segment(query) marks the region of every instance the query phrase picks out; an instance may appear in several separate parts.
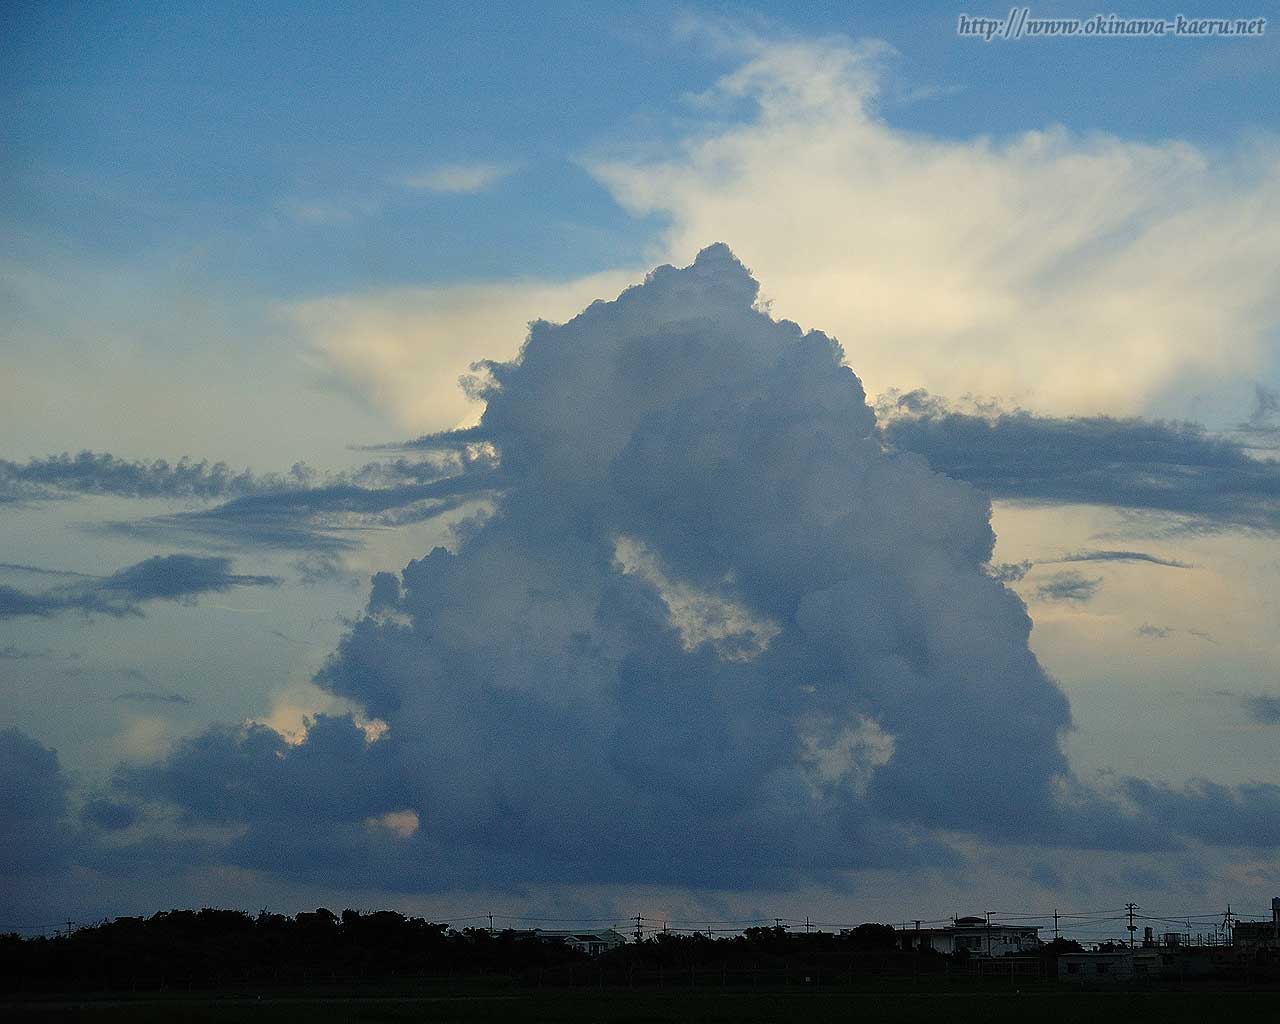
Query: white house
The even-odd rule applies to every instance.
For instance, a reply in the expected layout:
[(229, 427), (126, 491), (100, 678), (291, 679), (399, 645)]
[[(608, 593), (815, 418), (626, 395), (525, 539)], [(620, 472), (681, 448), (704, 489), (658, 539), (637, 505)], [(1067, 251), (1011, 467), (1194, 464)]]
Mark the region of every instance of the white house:
[(560, 941), (569, 947), (574, 948), (593, 956), (625, 944), (627, 939), (615, 930), (609, 929), (588, 932), (584, 931), (534, 929), (533, 934), (542, 941)]
[(909, 926), (898, 927), (902, 949), (930, 949), (939, 953), (952, 954), (960, 950), (967, 950), (971, 955), (995, 957), (1033, 953), (1041, 946), (1036, 927), (987, 922), (986, 917), (970, 917), (957, 918), (952, 925), (940, 928), (916, 928)]

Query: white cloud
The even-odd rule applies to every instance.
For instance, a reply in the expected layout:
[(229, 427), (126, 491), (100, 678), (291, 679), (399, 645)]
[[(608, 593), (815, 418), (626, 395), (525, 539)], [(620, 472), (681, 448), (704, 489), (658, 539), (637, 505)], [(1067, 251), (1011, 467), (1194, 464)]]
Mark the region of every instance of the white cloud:
[[(891, 388), (925, 387), (936, 393), (997, 395), (1045, 413), (1186, 414), (1168, 395), (1245, 395), (1266, 364), (1280, 316), (1274, 277), (1280, 264), (1280, 152), (1266, 143), (1221, 159), (1184, 142), (1141, 143), (1104, 135), (1080, 136), (1055, 126), (1007, 138), (940, 139), (895, 129), (875, 112), (885, 76), (884, 45), (843, 40), (767, 42), (738, 30), (717, 36), (717, 45), (741, 55), (741, 64), (693, 104), (707, 126), (676, 144), (650, 148), (647, 156), (594, 160), (590, 168), (629, 210), (670, 220), (657, 249), (643, 254), (644, 262), (686, 263), (702, 245), (725, 240), (752, 269), (774, 314), (835, 334), (872, 396)], [(438, 429), (475, 415), (456, 388), (456, 379), (476, 358), (512, 356), (533, 317), (560, 318), (639, 279), (638, 270), (622, 270), (566, 282), (530, 281), (476, 283), (335, 297), (292, 305), (287, 311), (328, 365), (362, 395), (414, 429)], [(510, 168), (484, 164), (440, 167), (403, 181), (413, 187), (462, 192), (486, 186)], [(755, 112), (744, 121), (725, 121), (723, 114), (747, 102)]]
[(517, 170), (519, 166), (512, 163), (482, 162), (478, 163), (461, 163), (440, 165), (414, 174), (407, 175), (400, 179), (400, 184), (407, 188), (449, 194), (468, 194), (480, 192), (488, 189)]
[(872, 774), (892, 759), (895, 746), (893, 737), (884, 731), (875, 720), (865, 715), (854, 715), (853, 724), (843, 724), (835, 719), (813, 716), (805, 724), (808, 730), (801, 733), (801, 759), (812, 776), (812, 784), (817, 788), (847, 785), (859, 796), (865, 796)]
[[(641, 541), (620, 535), (615, 544), (615, 554), (624, 572), (635, 575), (655, 586), (667, 607), (671, 622), (680, 633), (684, 649), (691, 652), (703, 643), (710, 643), (722, 659), (730, 661), (750, 661), (762, 654), (782, 629), (778, 624), (766, 618), (754, 616), (746, 605), (722, 594), (708, 591), (684, 581), (670, 579), (664, 572), (659, 557)], [(732, 579), (723, 582), (731, 590)]]
[(420, 819), (418, 813), (410, 808), (405, 810), (388, 812), (380, 816), (370, 818), (365, 821), (366, 826), (372, 829), (384, 829), (403, 839), (412, 838), (420, 829)]
[(457, 382), (475, 360), (486, 358), (508, 359), (516, 354), (532, 319), (568, 319), (596, 298), (612, 297), (643, 274), (623, 271), (598, 274), (563, 283), (531, 281), (397, 289), (304, 301), (281, 308), (284, 315), (301, 333), (318, 360), (372, 407), (389, 412), (409, 431), (427, 431), (451, 427), (478, 416), (479, 406), (467, 400)]
[(836, 334), (872, 395), (893, 386), (1009, 396), (1044, 411), (1136, 413), (1148, 409), (1164, 390), (1194, 377), (1201, 386), (1245, 375), (1263, 364), (1269, 335), (1280, 323), (1275, 281), (1280, 261), (1280, 154), (1269, 144), (1220, 160), (1184, 142), (1139, 143), (1105, 135), (1081, 137), (1057, 126), (1004, 139), (944, 140), (897, 130), (877, 116), (882, 48), (840, 41), (767, 43), (740, 33), (733, 39), (745, 62), (701, 98), (703, 108), (747, 101), (756, 111), (745, 123), (715, 125), (656, 157), (596, 160), (591, 169), (631, 212), (669, 217), (665, 257), (679, 264), (712, 240), (726, 240), (761, 281), (774, 313)]

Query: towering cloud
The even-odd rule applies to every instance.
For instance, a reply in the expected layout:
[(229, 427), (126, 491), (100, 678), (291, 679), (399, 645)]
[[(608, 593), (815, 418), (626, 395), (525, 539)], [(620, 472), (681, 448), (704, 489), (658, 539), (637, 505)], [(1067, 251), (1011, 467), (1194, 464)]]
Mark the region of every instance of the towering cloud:
[[(686, 269), (662, 267), (611, 303), (597, 302), (564, 326), (536, 322), (518, 359), (482, 365), (470, 385), (488, 404), (481, 424), (464, 438), (495, 450), (505, 487), (490, 514), (463, 529), (455, 552), (439, 548), (396, 573), (376, 576), (368, 608), (321, 672), (319, 683), (387, 723), (387, 733), (348, 761), (357, 775), (376, 763), (381, 784), (351, 800), (350, 815), (403, 855), (393, 860), (396, 883), (443, 884), (490, 870), (503, 880), (612, 880), (741, 885), (949, 855), (923, 837), (931, 826), (995, 835), (1047, 835), (1071, 780), (1058, 739), (1070, 721), (1066, 700), (1027, 648), (1030, 621), (1019, 598), (985, 571), (993, 546), (987, 498), (970, 486), (932, 472), (918, 456), (886, 453), (861, 386), (834, 340), (760, 312), (755, 281), (724, 245), (714, 245)], [(254, 866), (283, 813), (272, 797), (330, 788), (309, 749), (342, 731), (332, 722), (299, 747), (274, 749), (259, 730), (187, 744), (163, 764), (129, 773), (130, 788), (250, 824), (235, 850)], [(378, 832), (379, 816), (412, 810), (420, 829)], [(347, 840), (315, 856), (330, 863), (338, 850), (364, 850)], [(263, 765), (262, 798), (245, 801)], [(311, 858), (294, 856), (290, 867), (306, 871)]]

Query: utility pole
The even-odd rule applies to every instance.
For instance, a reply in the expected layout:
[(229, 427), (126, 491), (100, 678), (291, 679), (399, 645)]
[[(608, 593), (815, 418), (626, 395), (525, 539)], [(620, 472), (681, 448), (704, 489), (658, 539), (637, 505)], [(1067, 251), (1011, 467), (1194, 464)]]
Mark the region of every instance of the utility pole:
[(494, 931), (493, 920), (493, 915), (491, 912), (488, 913), (489, 931), (491, 935)]
[(68, 918), (65, 923), (67, 930), (67, 938), (69, 939), (72, 933), (73, 921)]
[(986, 925), (987, 949), (986, 951), (989, 958), (991, 955), (991, 921), (990, 923), (991, 912), (989, 911), (985, 913), (986, 919)]
[(638, 944), (642, 941), (643, 931), (643, 915), (638, 912), (634, 919), (636, 923), (634, 935), (636, 943)]
[(1056, 942), (1059, 937), (1059, 913), (1056, 907), (1053, 915), (1054, 921), (1054, 938)]
[(805, 924), (806, 934), (809, 934), (810, 930), (810, 920), (808, 915), (806, 915)]
[(1136, 931), (1136, 926), (1134, 923), (1134, 916), (1136, 911), (1140, 908), (1134, 903), (1131, 902), (1126, 904), (1126, 909), (1128, 916), (1128, 922), (1127, 929), (1129, 932), (1129, 943), (1131, 950), (1134, 945), (1134, 934)]

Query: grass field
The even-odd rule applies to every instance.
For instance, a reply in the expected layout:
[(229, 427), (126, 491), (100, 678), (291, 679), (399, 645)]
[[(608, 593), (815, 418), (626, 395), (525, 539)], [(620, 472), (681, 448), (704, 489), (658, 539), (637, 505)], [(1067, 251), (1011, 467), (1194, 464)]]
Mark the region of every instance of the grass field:
[(117, 1021), (266, 1022), (432, 1022), (561, 1021), (588, 1024), (642, 1024), (668, 1022), (852, 1022), (856, 1023), (966, 1021), (1029, 1024), (1104, 1024), (1111, 1021), (1203, 1022), (1221, 1020), (1280, 1021), (1280, 993), (1227, 991), (1085, 992), (1055, 988), (1024, 992), (988, 991), (911, 993), (823, 992), (629, 992), (621, 990), (383, 997), (181, 997), (77, 1002), (52, 999), (36, 1003), (0, 1004), (0, 1016), (11, 1021), (88, 1021), (104, 1024)]

